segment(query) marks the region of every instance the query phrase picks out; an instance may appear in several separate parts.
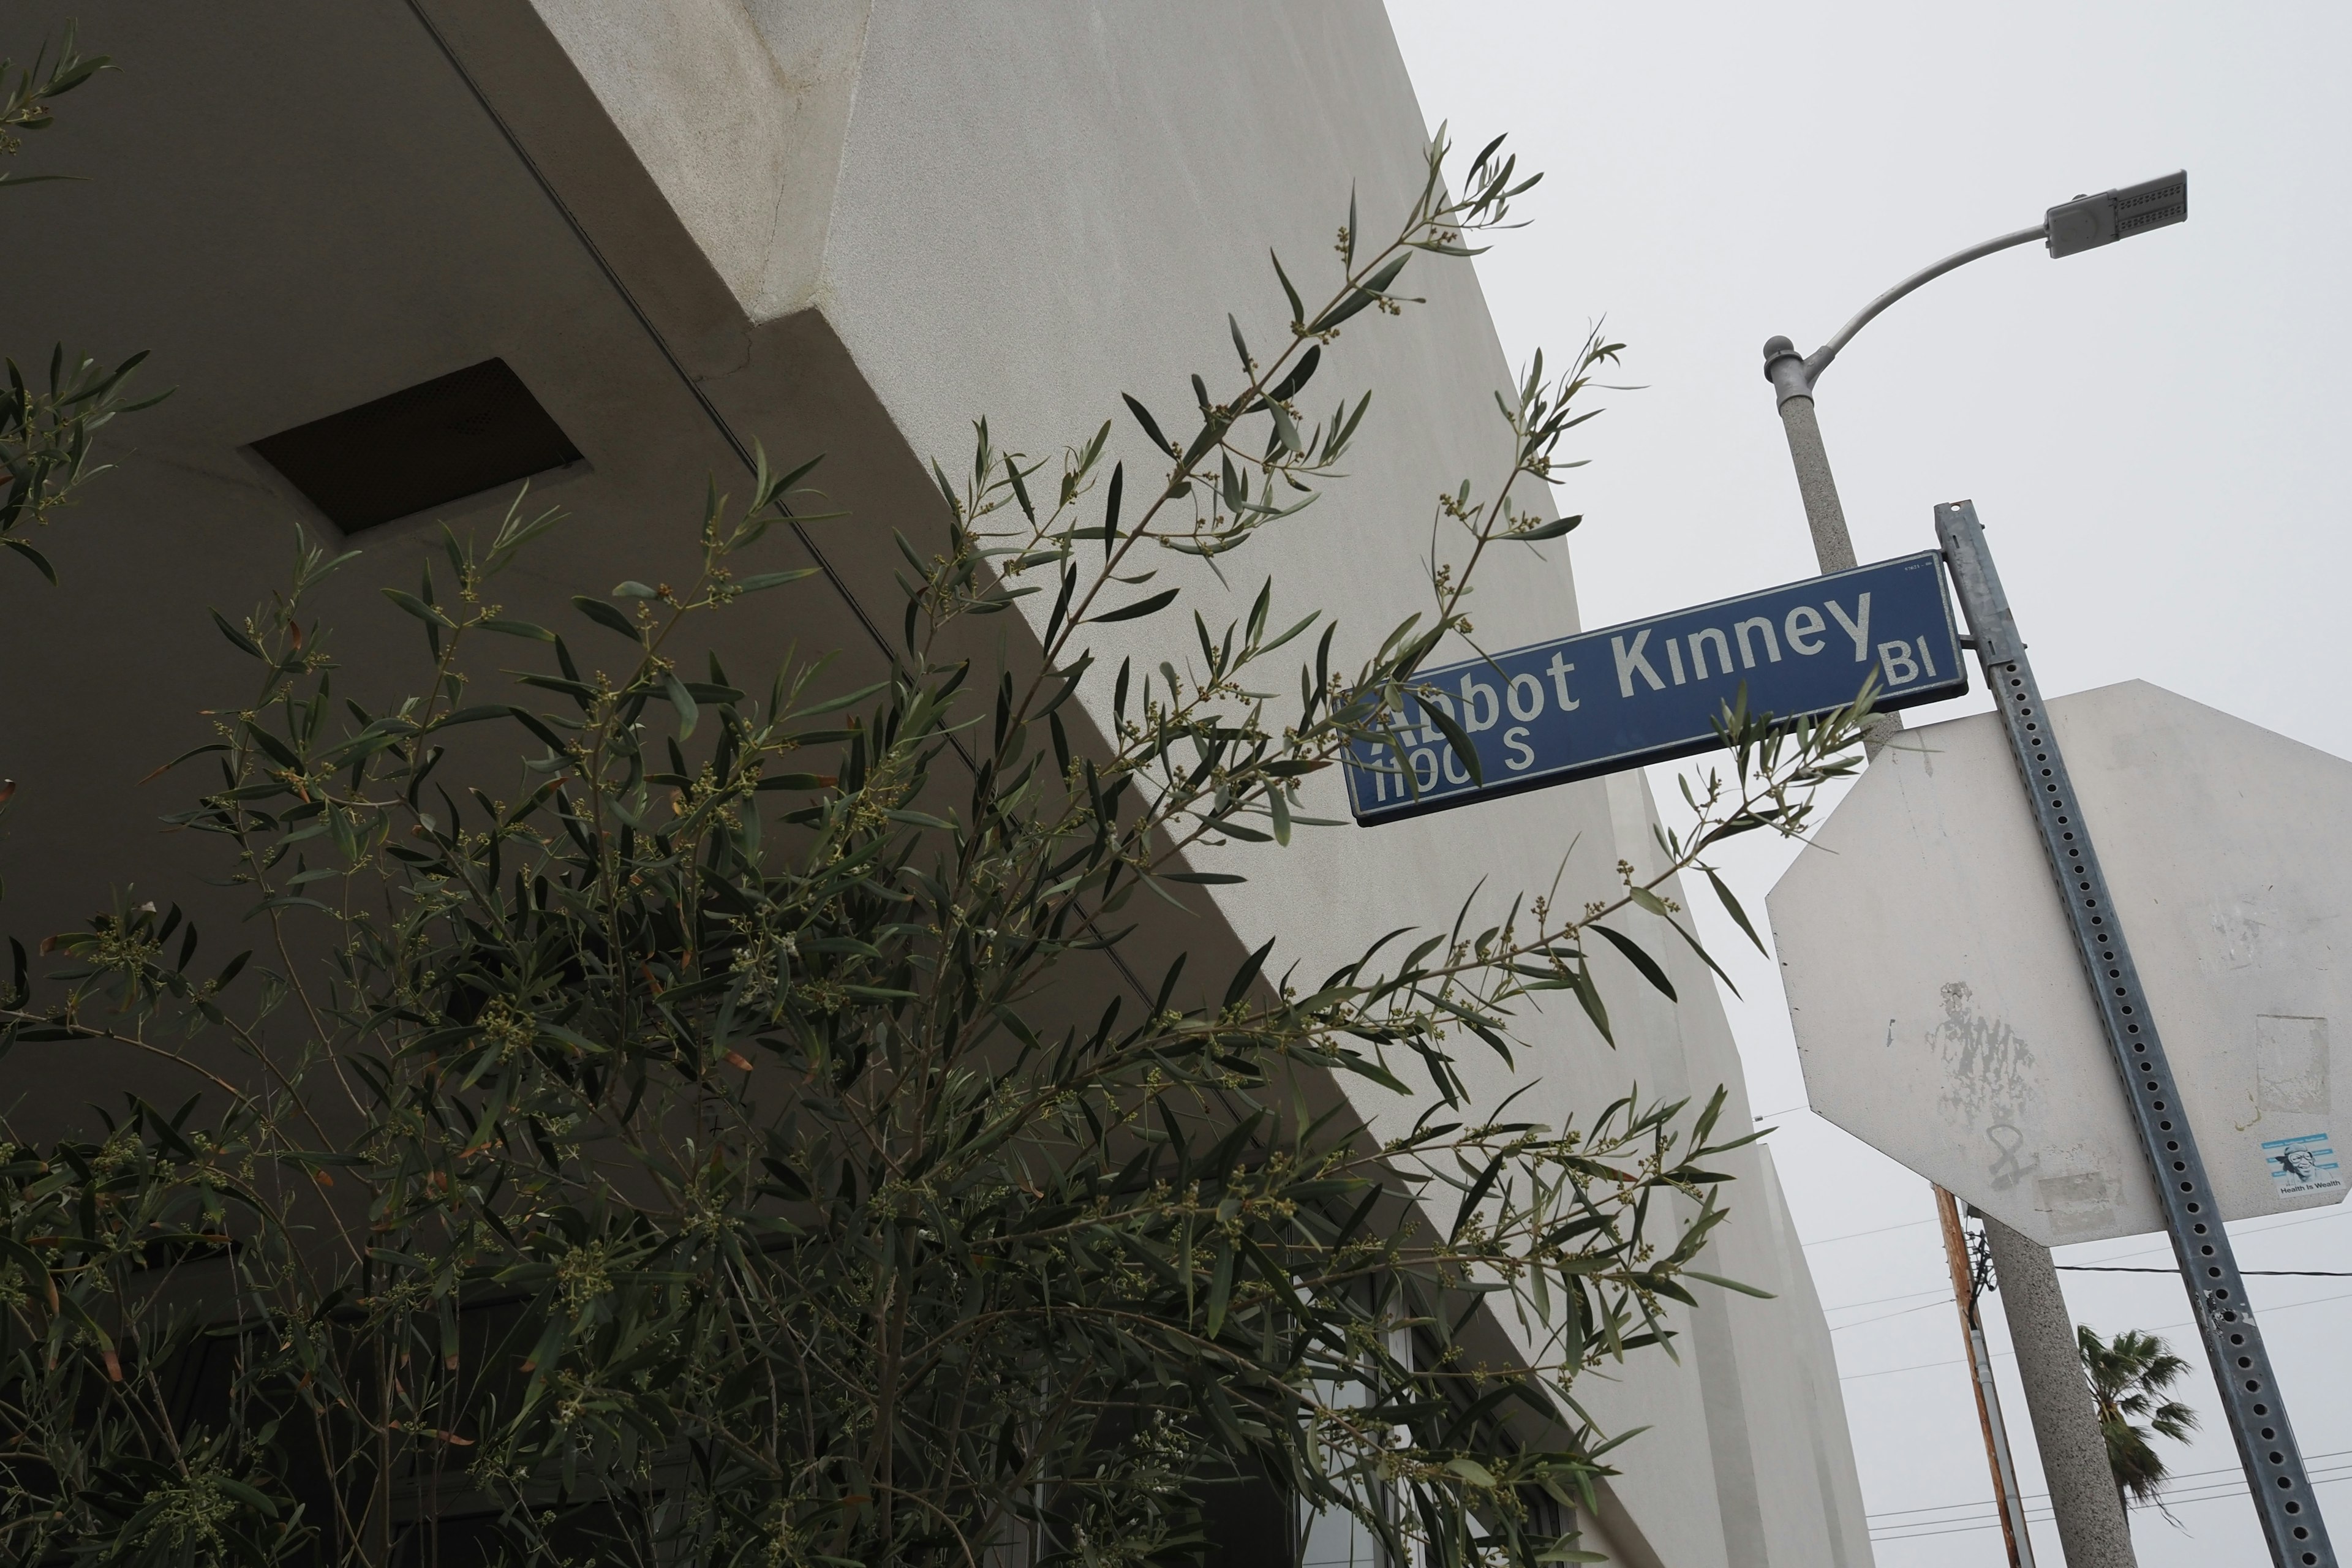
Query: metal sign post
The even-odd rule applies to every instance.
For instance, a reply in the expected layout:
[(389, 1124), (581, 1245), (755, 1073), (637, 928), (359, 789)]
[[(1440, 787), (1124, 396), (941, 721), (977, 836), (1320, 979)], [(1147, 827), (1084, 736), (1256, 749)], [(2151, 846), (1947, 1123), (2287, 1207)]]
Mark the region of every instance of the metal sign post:
[(2043, 703), (1970, 501), (1937, 507), (1935, 522), (1960, 605), (2018, 765), (2143, 1147), (2154, 1172), (2170, 1238), (2194, 1307), (2197, 1324), (2276, 1568), (2336, 1568), (2334, 1555), (2212, 1191), (2178, 1091)]

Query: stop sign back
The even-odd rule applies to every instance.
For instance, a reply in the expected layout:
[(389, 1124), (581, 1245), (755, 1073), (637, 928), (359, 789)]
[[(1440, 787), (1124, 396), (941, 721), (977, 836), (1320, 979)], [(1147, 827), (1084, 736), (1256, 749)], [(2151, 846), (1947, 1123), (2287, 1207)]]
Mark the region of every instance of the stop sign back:
[[(2047, 1247), (2162, 1229), (2155, 1188), (1998, 718), (1986, 714), (1904, 732), (1881, 752), (1767, 900), (1811, 1101), (1816, 1112)], [(2094, 836), (2225, 1218), (2338, 1203), (2346, 1193), (2334, 1093), (2352, 1090), (2352, 764), (2144, 682), (2129, 682), (2049, 702), (2086, 826)]]

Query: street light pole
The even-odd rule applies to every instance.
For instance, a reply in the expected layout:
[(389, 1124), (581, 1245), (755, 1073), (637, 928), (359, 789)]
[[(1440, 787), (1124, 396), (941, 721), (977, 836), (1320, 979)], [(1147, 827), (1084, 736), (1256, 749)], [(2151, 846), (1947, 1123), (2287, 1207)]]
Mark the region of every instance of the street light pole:
[[(2110, 1475), (2103, 1433), (2079, 1367), (2074, 1330), (2046, 1248), (1987, 1216), (1986, 1230), (1998, 1276), (2013, 1283), (2000, 1293), (2020, 1358), (2024, 1389), (2069, 1568), (2132, 1568), (2135, 1561), (2120, 1496), (2103, 1481)], [(1773, 386), (1820, 570), (1826, 575), (1858, 564), (1820, 429), (1815, 402), (1817, 381), (1860, 331), (1886, 309), (1924, 285), (1965, 264), (2039, 239), (2054, 259), (2187, 220), (2187, 177), (2179, 173), (2053, 206), (2040, 226), (1999, 236), (1945, 258), (1881, 293), (1811, 354), (1800, 354), (1790, 338), (1776, 335), (1764, 344), (1764, 374)], [(1986, 1408), (1982, 1391), (1991, 1386), (1991, 1368), (1980, 1331), (1969, 1335), (1970, 1360), (2014, 1568), (2032, 1563), (2031, 1546), (2009, 1513), (2014, 1484), (1997, 1404)], [(1872, 719), (1864, 731), (1866, 751), (1875, 753), (1902, 725), (1898, 714)], [(1973, 1300), (1959, 1300), (1965, 1321), (1974, 1323)], [(1953, 1202), (1938, 1186), (1939, 1207)]]
[(1812, 390), (1819, 377), (1864, 326), (1891, 305), (1929, 281), (1966, 263), (2047, 236), (2046, 225), (2006, 235), (1950, 256), (1915, 274), (1875, 299), (1811, 355), (1799, 355), (1790, 339), (1775, 336), (1765, 344), (1765, 374), (1774, 387), (1821, 568), (1824, 574), (1846, 570), (1857, 564), (1819, 427)]

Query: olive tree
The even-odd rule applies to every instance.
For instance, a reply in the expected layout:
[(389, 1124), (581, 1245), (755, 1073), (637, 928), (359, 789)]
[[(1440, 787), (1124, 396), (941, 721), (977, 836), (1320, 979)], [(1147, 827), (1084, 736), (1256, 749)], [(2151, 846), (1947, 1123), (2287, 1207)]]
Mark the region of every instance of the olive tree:
[[(1609, 1033), (1596, 952), (1672, 994), (1655, 943), (1697, 941), (1672, 889), (1704, 880), (1747, 923), (1705, 858), (1730, 835), (1804, 827), (1813, 786), (1845, 771), (1864, 702), (1818, 724), (1725, 711), (1729, 763), (1688, 785), (1691, 820), (1597, 900), (1480, 897), (1322, 973), (1302, 973), (1271, 942), (1213, 977), (1174, 963), (1125, 981), (1141, 937), (1313, 830), (1307, 784), (1402, 721), (1423, 661), (1461, 637), (1480, 573), (1574, 526), (1532, 506), (1618, 346), (1601, 338), (1500, 394), (1499, 470), (1444, 482), (1426, 606), (1342, 666), (1330, 616), (1264, 586), (1229, 620), (1200, 560), (1227, 574), (1338, 477), (1370, 394), (1326, 395), (1342, 335), (1408, 309), (1407, 268), (1458, 264), (1531, 184), (1496, 143), (1452, 173), (1443, 135), (1392, 237), (1340, 229), (1335, 276), (1311, 297), (1276, 260), (1284, 323), (1173, 417), (1125, 399), (1153, 457), (1128, 476), (1104, 424), (1045, 459), (992, 444), (939, 477), (938, 538), (906, 541), (899, 647), (862, 686), (817, 658), (739, 683), (698, 628), (811, 574), (764, 556), (782, 519), (811, 520), (810, 464), (759, 471), (740, 500), (709, 491), (696, 577), (580, 595), (566, 630), (510, 616), (494, 599), (499, 574), (562, 519), (520, 501), (489, 538), (441, 537), (446, 560), (386, 599), (418, 635), (413, 696), (373, 712), (347, 698), (312, 590), (350, 559), (304, 542), (284, 588), (217, 629), (253, 663), (252, 688), (219, 705), (180, 825), (214, 841), (265, 940), (221, 963), (178, 908), (129, 900), (16, 960), (0, 1047), (131, 1052), (185, 1088), (133, 1100), (98, 1137), (9, 1148), (0, 1178), (0, 1532), (10, 1560), (143, 1563), (442, 1561), (791, 1563), (1161, 1563), (1199, 1553), (1203, 1494), (1248, 1480), (1442, 1564), (1585, 1560), (1571, 1536), (1612, 1447), (1575, 1402), (1580, 1374), (1666, 1344), (1665, 1303), (1693, 1301), (1694, 1260), (1724, 1219), (1721, 1107), (1624, 1099), (1549, 1126), (1473, 1099), (1459, 1051), (1538, 1058), (1530, 1010), (1556, 998)], [(961, 654), (971, 624), (1030, 598), (1031, 656), (992, 668)], [(1158, 654), (1111, 659), (1097, 629), (1126, 621)], [(1475, 1342), (1499, 1318), (1526, 1324), (1507, 1358)]]

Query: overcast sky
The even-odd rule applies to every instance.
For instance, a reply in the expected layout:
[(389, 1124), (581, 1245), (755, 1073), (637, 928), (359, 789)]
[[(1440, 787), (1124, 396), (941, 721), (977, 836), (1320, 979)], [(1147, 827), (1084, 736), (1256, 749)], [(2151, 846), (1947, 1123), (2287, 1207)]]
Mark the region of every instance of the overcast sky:
[[(2189, 224), (2057, 263), (2025, 247), (1943, 279), (1873, 324), (1822, 380), (1820, 420), (1863, 561), (1933, 547), (1932, 504), (1973, 498), (2049, 694), (2142, 678), (2334, 753), (2352, 758), (2346, 683), (2352, 512), (2341, 478), (2352, 319), (2343, 272), (2352, 239), (2352, 10), (2340, 5), (1726, 4), (1677, 6), (1390, 1), (1424, 112), (1473, 147), (1501, 130), (1548, 178), (1526, 206), (1538, 224), (1477, 264), (1508, 352), (1571, 348), (1598, 314), (1629, 344), (1626, 392), (1593, 426), (1587, 468), (1563, 498), (1589, 516), (1575, 558), (1585, 625), (1597, 626), (1813, 574), (1807, 532), (1758, 351), (1776, 332), (1810, 350), (1899, 277), (1975, 241), (2036, 223), (2052, 203), (2187, 167)], [(2000, 1563), (1987, 1477), (1925, 1183), (1801, 1110), (1772, 1140), (1832, 1325), (1879, 1563), (1900, 1568)], [(2151, 1513), (2133, 1516), (2146, 1568), (2266, 1561), (2176, 1281), (2165, 1276), (2065, 1275), (2075, 1316), (2101, 1329), (2158, 1329), (2200, 1366), (2186, 1395), (2210, 1416), (2193, 1447), (2172, 1450), (2179, 1529)], [(2256, 1279), (2250, 1283), (2305, 1453), (2340, 1542), (2352, 1531), (2352, 1279)], [(1801, 1108), (1805, 1100), (1774, 968), (1750, 953), (1732, 1008), (1758, 1109)], [(2242, 1268), (2352, 1270), (2352, 1211), (2338, 1208), (2236, 1226)], [(2043, 1491), (2012, 1360), (1999, 1360), (2028, 1492)], [(2167, 1261), (2155, 1237), (2060, 1250), (2060, 1263)], [(1764, 849), (1737, 864), (1742, 885), (1760, 896), (1787, 858)], [(2060, 1560), (2048, 1525), (2035, 1531), (2045, 1566)], [(1976, 696), (1912, 721), (1984, 709)]]

